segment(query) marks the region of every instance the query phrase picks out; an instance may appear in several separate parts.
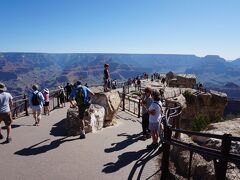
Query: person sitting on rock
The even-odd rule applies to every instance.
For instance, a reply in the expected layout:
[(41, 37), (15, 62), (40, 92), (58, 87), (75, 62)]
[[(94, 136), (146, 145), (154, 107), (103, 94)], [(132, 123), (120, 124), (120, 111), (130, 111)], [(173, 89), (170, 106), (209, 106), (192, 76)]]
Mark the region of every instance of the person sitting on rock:
[[(90, 89), (85, 86), (82, 86), (80, 81), (77, 81), (76, 84), (76, 86), (72, 91), (70, 95), (70, 101), (71, 107), (78, 107), (79, 116), (80, 120), (80, 131), (81, 129), (80, 139), (82, 139), (86, 138), (85, 133), (84, 126), (85, 128), (84, 117), (84, 113), (87, 108), (89, 108), (90, 104), (90, 97), (94, 95), (94, 94)], [(76, 103), (73, 103), (73, 101), (74, 99)]]

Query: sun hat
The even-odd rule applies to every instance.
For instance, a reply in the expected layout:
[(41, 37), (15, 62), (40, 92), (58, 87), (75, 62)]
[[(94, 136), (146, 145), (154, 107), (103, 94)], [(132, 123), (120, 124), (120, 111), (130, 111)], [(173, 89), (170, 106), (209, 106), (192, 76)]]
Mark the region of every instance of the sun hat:
[(45, 87), (44, 92), (47, 92), (45, 93), (49, 94), (49, 90), (46, 88)]
[(4, 83), (0, 83), (0, 90), (2, 91), (6, 91), (7, 89)]

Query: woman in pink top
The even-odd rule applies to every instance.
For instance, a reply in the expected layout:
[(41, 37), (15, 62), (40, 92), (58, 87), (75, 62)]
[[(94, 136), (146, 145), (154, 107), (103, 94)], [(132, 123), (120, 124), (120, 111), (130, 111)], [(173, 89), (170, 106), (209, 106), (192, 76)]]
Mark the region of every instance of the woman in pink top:
[(43, 91), (43, 95), (45, 100), (45, 102), (43, 106), (44, 106), (44, 113), (45, 115), (49, 115), (50, 112), (49, 107), (49, 91), (46, 87)]

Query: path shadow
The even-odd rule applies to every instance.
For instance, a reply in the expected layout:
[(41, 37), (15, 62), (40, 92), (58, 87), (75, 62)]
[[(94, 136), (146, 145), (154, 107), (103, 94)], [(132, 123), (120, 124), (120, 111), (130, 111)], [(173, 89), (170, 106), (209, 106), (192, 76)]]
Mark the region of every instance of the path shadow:
[[(161, 152), (162, 154), (162, 147), (160, 147), (156, 150), (153, 150), (148, 153), (147, 153), (139, 159), (136, 162), (131, 170), (131, 171), (128, 177), (128, 180), (132, 180), (137, 170), (138, 170), (137, 178), (135, 179), (142, 179), (141, 176), (143, 172), (144, 168), (148, 161), (149, 161), (160, 154)], [(153, 174), (149, 177), (146, 179), (150, 179), (160, 171), (160, 168), (158, 171)]]
[(15, 154), (25, 156), (36, 155), (40, 154), (45, 153), (48, 151), (55, 149), (61, 145), (62, 143), (76, 140), (78, 139), (79, 141), (79, 138), (71, 139), (65, 139), (68, 137), (65, 137), (58, 139), (51, 142), (50, 144), (41, 146), (39, 147), (35, 147), (41, 144), (50, 140), (51, 139), (47, 139), (42, 141), (27, 148), (25, 148), (14, 153)]
[(126, 166), (132, 162), (140, 158), (143, 154), (148, 153), (148, 150), (147, 149), (144, 149), (140, 150), (136, 152), (137, 151), (126, 152), (118, 156), (118, 161), (114, 163), (112, 162), (108, 163), (103, 166), (105, 166), (103, 170), (102, 171), (102, 172), (107, 173), (113, 173), (117, 171), (123, 167)]
[(117, 135), (118, 136), (126, 136), (127, 139), (124, 140), (120, 142), (116, 143), (113, 143), (110, 145), (115, 147), (106, 148), (104, 151), (104, 152), (108, 153), (116, 151), (119, 151), (136, 142), (140, 139), (141, 135), (141, 133), (130, 135), (129, 135), (125, 133), (122, 133)]
[(53, 125), (52, 129), (50, 131), (50, 135), (52, 135), (56, 137), (61, 136), (67, 136), (66, 129), (65, 131), (64, 123), (65, 119), (62, 119), (62, 120)]
[(134, 122), (137, 122), (141, 124), (142, 122), (138, 119), (136, 119), (136, 120), (131, 117), (124, 117), (120, 115), (115, 116), (120, 119)]
[[(11, 127), (12, 129), (20, 127), (22, 125), (18, 125), (12, 124)], [(7, 126), (3, 126), (2, 129), (7, 129)]]

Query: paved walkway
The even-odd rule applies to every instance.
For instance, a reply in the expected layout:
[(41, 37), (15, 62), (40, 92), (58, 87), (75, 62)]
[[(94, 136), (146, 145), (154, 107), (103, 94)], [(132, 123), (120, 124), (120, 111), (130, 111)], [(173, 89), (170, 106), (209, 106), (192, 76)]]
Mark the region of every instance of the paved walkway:
[[(159, 179), (159, 159), (161, 155), (159, 150), (151, 151), (145, 149), (146, 145), (151, 143), (151, 140), (143, 141), (139, 140), (141, 129), (140, 119), (131, 116), (123, 112), (118, 112), (118, 124), (114, 126), (106, 128), (96, 133), (91, 133), (87, 134), (87, 138), (82, 140), (77, 137), (68, 137), (64, 136), (63, 120), (66, 116), (66, 112), (67, 108), (61, 108), (51, 112), (50, 116), (43, 116), (39, 127), (32, 126), (34, 122), (32, 116), (23, 117), (14, 121), (12, 135), (13, 141), (9, 144), (2, 144), (3, 140), (0, 141), (0, 180), (72, 180), (89, 179), (93, 180), (98, 179), (110, 180), (141, 179)], [(3, 135), (6, 136), (6, 130), (3, 130)]]

